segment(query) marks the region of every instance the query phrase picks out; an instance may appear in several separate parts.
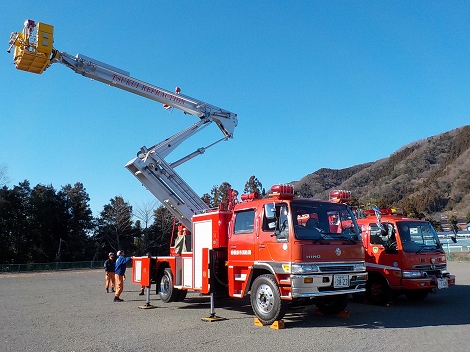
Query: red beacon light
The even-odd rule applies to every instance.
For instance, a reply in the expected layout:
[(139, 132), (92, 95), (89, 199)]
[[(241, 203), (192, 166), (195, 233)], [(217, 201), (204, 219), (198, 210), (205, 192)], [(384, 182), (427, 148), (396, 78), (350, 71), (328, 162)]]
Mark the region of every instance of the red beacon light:
[[(381, 208), (380, 211), (380, 215), (403, 215), (403, 211), (395, 208)], [(367, 210), (364, 210), (364, 215), (366, 216), (370, 216), (375, 215), (375, 211), (371, 209)]]
[(243, 202), (250, 201), (257, 199), (259, 196), (260, 195), (256, 192), (252, 192), (254, 193), (246, 193), (241, 195), (241, 199)]
[(271, 187), (270, 192), (270, 196), (279, 198), (280, 199), (292, 199), (294, 196), (294, 186), (289, 184), (276, 184)]
[(351, 199), (351, 193), (350, 191), (342, 190), (332, 190), (329, 195), (329, 199), (331, 202), (340, 203), (346, 203), (350, 201)]
[(394, 208), (387, 208), (383, 209), (380, 209), (381, 214), (384, 215), (403, 215), (403, 214), (402, 210)]

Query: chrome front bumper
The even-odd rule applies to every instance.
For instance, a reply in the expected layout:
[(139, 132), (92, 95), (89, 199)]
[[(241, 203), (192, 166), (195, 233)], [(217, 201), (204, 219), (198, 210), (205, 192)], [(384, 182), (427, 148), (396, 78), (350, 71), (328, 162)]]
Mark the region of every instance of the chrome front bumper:
[[(299, 275), (292, 275), (291, 280), (292, 298), (316, 297), (323, 296), (343, 294), (351, 294), (365, 292), (365, 289), (368, 275), (367, 272), (356, 272), (352, 273), (317, 274)], [(348, 276), (349, 286), (334, 287), (334, 280), (336, 275)]]

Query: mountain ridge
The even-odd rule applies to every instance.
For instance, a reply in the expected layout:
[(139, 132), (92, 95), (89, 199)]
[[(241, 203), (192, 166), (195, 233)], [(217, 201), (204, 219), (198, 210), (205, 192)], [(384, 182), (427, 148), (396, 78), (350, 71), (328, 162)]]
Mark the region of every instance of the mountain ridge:
[(354, 200), (363, 205), (374, 203), (382, 207), (397, 207), (402, 209), (407, 213), (419, 214), (435, 218), (446, 215), (464, 218), (470, 213), (470, 124), (433, 136), (410, 143), (402, 147), (388, 157), (373, 162), (369, 162), (338, 170), (322, 168), (293, 182), (298, 195), (309, 198), (327, 199), (331, 190), (341, 189), (351, 191)]

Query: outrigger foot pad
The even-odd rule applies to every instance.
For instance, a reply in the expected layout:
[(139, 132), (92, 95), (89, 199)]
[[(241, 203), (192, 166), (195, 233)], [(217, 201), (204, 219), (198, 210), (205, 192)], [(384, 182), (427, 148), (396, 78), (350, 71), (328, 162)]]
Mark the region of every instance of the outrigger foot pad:
[(228, 319), (221, 317), (214, 315), (216, 314), (212, 314), (208, 317), (200, 319), (203, 321), (210, 322), (226, 320)]
[(142, 309), (148, 309), (159, 308), (156, 306), (154, 306), (150, 304), (147, 304), (143, 306), (140, 306), (137, 308)]

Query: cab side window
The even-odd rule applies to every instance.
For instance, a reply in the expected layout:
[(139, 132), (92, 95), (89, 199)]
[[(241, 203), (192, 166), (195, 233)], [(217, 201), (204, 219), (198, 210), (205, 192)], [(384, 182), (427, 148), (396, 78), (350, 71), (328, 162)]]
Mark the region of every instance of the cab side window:
[(381, 232), (377, 225), (375, 224), (370, 224), (370, 244), (375, 245), (383, 245), (384, 243), (383, 239), (382, 238)]
[(250, 210), (246, 210), (236, 213), (235, 221), (234, 226), (234, 234), (237, 234), (252, 233), (254, 229), (255, 210), (251, 209)]

